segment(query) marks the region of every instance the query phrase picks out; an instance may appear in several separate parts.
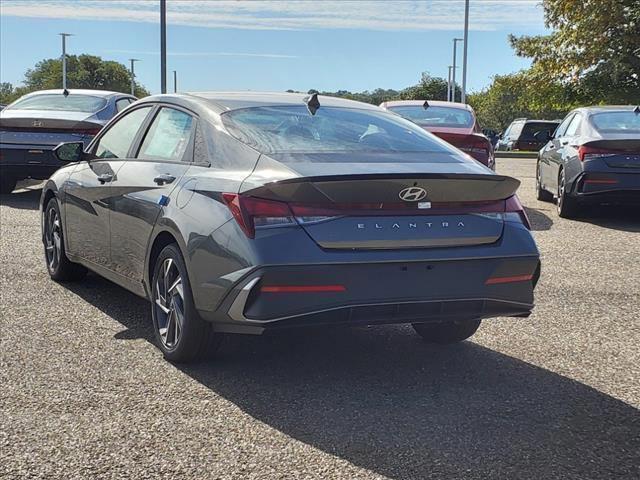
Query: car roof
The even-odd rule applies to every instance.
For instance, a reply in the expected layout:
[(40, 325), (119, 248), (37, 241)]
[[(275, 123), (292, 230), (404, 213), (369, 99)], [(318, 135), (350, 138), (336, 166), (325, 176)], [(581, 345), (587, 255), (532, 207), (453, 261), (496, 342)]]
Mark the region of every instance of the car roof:
[[(272, 92), (233, 91), (231, 92), (189, 92), (185, 94), (161, 95), (152, 98), (156, 100), (190, 97), (191, 100), (195, 100), (218, 113), (233, 110), (252, 107), (269, 106), (303, 105), (310, 94), (306, 93)], [(379, 110), (379, 107), (366, 103), (330, 96), (318, 95), (318, 100), (321, 106)]]
[[(131, 95), (120, 92), (108, 91), (103, 90), (81, 89), (67, 89), (68, 95), (88, 95), (102, 97), (107, 97), (115, 95), (123, 95), (131, 97)], [(44, 94), (58, 94), (62, 95), (65, 91), (62, 89), (52, 89), (48, 90), (42, 90), (28, 93), (24, 96), (34, 96)]]
[(426, 101), (427, 101), (430, 106), (434, 106), (454, 108), (467, 110), (473, 112), (472, 107), (466, 104), (461, 103), (457, 102), (452, 102), (433, 100), (396, 100), (394, 101), (387, 101), (382, 103), (381, 106), (385, 107), (402, 106), (423, 106)]
[(604, 112), (619, 111), (633, 111), (638, 106), (634, 105), (603, 105), (599, 106), (595, 106), (581, 107), (572, 111), (577, 112), (579, 111), (584, 112), (589, 115), (592, 114)]

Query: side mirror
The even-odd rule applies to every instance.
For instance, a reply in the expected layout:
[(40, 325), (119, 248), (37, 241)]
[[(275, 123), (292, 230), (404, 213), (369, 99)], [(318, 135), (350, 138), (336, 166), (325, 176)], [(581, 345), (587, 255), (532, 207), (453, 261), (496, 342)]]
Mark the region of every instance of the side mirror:
[(65, 163), (72, 163), (81, 161), (84, 157), (84, 142), (68, 142), (66, 143), (62, 143), (55, 147), (53, 151), (54, 155), (60, 162)]

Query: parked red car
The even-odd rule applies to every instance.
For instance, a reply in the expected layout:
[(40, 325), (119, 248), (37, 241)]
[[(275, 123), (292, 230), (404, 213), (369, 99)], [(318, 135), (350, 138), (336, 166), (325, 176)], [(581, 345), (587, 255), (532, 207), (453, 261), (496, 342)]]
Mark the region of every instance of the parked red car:
[(481, 163), (490, 168), (495, 169), (494, 149), (490, 141), (483, 133), (476, 119), (473, 109), (468, 105), (453, 102), (413, 100), (411, 101), (395, 101), (383, 102), (380, 106), (401, 116), (413, 122), (465, 152)]

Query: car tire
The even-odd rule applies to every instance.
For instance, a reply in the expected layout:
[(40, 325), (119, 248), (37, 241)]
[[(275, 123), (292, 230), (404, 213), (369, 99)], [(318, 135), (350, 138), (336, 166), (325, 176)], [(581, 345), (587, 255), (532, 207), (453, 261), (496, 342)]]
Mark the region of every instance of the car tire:
[(167, 360), (178, 363), (187, 363), (201, 358), (207, 353), (213, 353), (220, 344), (220, 335), (214, 332), (211, 324), (202, 319), (196, 310), (184, 260), (177, 244), (169, 244), (160, 253), (155, 262), (152, 279), (152, 318), (157, 344)]
[(545, 190), (542, 186), (540, 179), (540, 164), (538, 160), (536, 168), (536, 196), (537, 200), (547, 202), (551, 202), (553, 199), (553, 195), (549, 192)]
[(566, 218), (568, 219), (575, 218), (577, 214), (577, 201), (569, 195), (567, 191), (564, 169), (561, 169), (559, 174), (558, 183), (558, 190), (556, 202), (558, 215), (562, 218)]
[(441, 323), (418, 323), (412, 325), (416, 332), (428, 343), (443, 344), (449, 344), (461, 342), (472, 336), (477, 330), (481, 323), (480, 319), (467, 319)]
[(4, 174), (0, 176), (0, 194), (8, 194), (12, 193), (15, 188), (17, 183), (17, 179), (13, 177)]
[(66, 254), (64, 243), (64, 235), (59, 205), (55, 197), (50, 199), (45, 208), (43, 222), (43, 236), (45, 259), (48, 273), (53, 280), (62, 282), (80, 280), (87, 274), (87, 269), (83, 266), (69, 260)]

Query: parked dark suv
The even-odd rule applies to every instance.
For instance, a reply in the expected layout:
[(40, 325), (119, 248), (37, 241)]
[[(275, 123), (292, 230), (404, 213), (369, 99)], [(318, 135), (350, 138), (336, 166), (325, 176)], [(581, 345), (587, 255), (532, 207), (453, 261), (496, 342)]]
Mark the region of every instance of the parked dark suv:
[(515, 150), (534, 151), (540, 150), (545, 144), (534, 136), (539, 132), (547, 131), (550, 138), (560, 122), (555, 120), (554, 121), (540, 120), (532, 120), (524, 118), (520, 118), (514, 120), (505, 131), (494, 148), (499, 151), (511, 151)]

